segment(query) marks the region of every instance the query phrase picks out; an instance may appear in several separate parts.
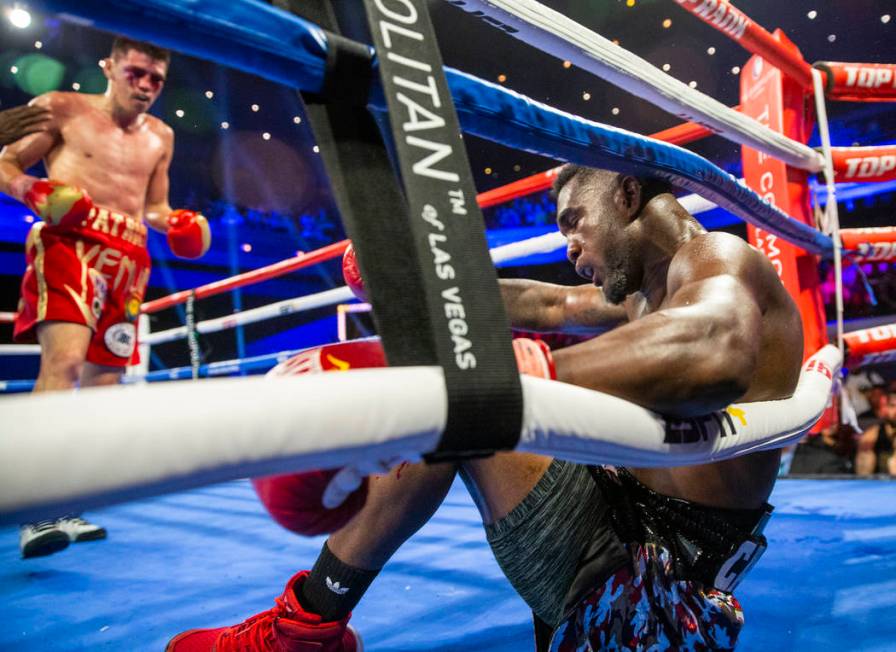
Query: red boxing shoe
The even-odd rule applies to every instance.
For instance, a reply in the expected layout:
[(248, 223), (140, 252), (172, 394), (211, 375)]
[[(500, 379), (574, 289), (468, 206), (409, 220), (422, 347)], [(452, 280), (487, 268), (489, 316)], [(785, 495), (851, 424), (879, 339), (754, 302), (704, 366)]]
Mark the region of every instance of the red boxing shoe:
[(167, 645), (165, 652), (363, 652), (363, 645), (360, 637), (352, 627), (347, 625), (350, 615), (339, 621), (324, 622), (318, 615), (304, 611), (294, 595), (308, 575), (310, 571), (301, 571), (290, 579), (283, 594), (275, 599), (276, 607), (251, 617), (236, 626), (208, 629), (189, 630), (174, 637)]

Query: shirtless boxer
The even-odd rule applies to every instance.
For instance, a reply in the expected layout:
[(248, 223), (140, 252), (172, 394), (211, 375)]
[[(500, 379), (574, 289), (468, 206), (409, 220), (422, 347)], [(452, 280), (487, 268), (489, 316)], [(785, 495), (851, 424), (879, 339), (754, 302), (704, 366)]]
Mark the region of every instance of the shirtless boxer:
[[(169, 63), (169, 52), (149, 44), (118, 38), (102, 67), (108, 82), (104, 95), (53, 92), (34, 98), (32, 105), (48, 110), (48, 119), (41, 130), (0, 151), (0, 190), (27, 205), (42, 220), (34, 225), (26, 240), (26, 267), (14, 330), (15, 341), (38, 341), (41, 348), (40, 371), (33, 391), (50, 391), (117, 383), (136, 349), (136, 323), (150, 271), (150, 261), (146, 247), (147, 225), (166, 234), (174, 254), (195, 259), (207, 250), (211, 237), (204, 216), (188, 211), (172, 211), (168, 199), (168, 170), (173, 151), (173, 130), (147, 112), (162, 90)], [(23, 558), (50, 554), (66, 547), (70, 542), (105, 538), (105, 530), (77, 516), (22, 526), (20, 540)], [(25, 172), (43, 158), (49, 180), (39, 179)]]
[[(507, 453), (463, 463), (459, 469), (480, 510), (491, 547), (506, 576), (535, 613), (538, 650), (657, 649), (731, 649), (735, 645), (744, 617), (731, 591), (765, 547), (761, 532), (771, 508), (765, 503), (775, 482), (780, 452), (770, 451), (705, 465), (656, 469), (595, 468), (529, 454)], [(786, 398), (795, 390), (802, 360), (802, 329), (798, 310), (765, 257), (738, 237), (705, 231), (659, 182), (567, 165), (557, 179), (559, 229), (567, 238), (569, 259), (592, 286), (565, 287), (530, 281), (502, 281), (502, 290), (512, 326), (547, 332), (595, 332), (626, 322), (598, 337), (553, 353), (556, 379), (611, 394), (672, 417), (700, 416), (733, 403)], [(314, 568), (295, 575), (273, 609), (234, 627), (184, 632), (169, 643), (169, 652), (195, 652), (215, 649), (298, 650), (349, 651), (360, 649), (357, 637), (347, 626), (349, 611), (398, 546), (429, 518), (449, 490), (456, 466), (410, 466), (370, 480), (363, 509), (347, 502), (336, 510), (347, 524), (330, 536)], [(341, 520), (318, 507), (326, 481), (300, 474), (273, 480), (261, 499), (280, 523), (296, 531)], [(551, 370), (550, 354), (524, 343), (529, 370), (543, 375)], [(336, 356), (357, 366), (371, 364), (369, 350), (353, 361), (343, 349)], [(317, 356), (326, 361), (327, 346)]]

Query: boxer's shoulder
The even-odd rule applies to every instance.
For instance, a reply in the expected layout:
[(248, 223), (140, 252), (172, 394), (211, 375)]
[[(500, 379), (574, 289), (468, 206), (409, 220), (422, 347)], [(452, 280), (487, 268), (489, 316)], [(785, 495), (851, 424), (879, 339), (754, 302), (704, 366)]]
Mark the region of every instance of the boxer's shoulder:
[(80, 107), (87, 107), (82, 94), (72, 92), (52, 91), (47, 93), (37, 96), (30, 101), (28, 105), (41, 107), (49, 110), (51, 121), (57, 123), (74, 115), (80, 112)]
[(716, 276), (729, 275), (749, 284), (762, 276), (761, 269), (767, 262), (764, 257), (741, 238), (724, 232), (707, 232), (693, 238), (680, 247), (673, 257), (668, 270), (667, 285), (670, 291), (688, 283)]

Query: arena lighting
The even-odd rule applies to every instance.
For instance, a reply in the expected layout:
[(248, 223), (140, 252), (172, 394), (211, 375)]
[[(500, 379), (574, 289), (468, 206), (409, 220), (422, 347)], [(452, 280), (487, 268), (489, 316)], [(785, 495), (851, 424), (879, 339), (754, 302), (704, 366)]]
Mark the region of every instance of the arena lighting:
[(26, 29), (32, 24), (32, 17), (29, 11), (19, 4), (16, 4), (6, 12), (7, 19), (15, 27), (19, 29)]

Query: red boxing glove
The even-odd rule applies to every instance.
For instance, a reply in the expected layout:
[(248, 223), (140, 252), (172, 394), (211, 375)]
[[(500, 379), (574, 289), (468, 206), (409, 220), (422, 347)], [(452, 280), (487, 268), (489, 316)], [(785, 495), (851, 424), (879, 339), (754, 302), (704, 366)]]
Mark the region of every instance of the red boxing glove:
[(304, 536), (313, 536), (333, 532), (343, 527), (364, 506), (367, 496), (367, 482), (347, 497), (345, 501), (336, 509), (327, 509), (323, 507), (322, 500), (323, 493), (338, 469), (333, 469), (252, 479), (252, 483), (259, 498), (274, 520), (286, 529)]
[(58, 181), (37, 179), (33, 182), (22, 195), (24, 204), (46, 223), (56, 227), (68, 227), (79, 226), (86, 220), (94, 206), (93, 201), (84, 189), (68, 185)]
[(210, 228), (206, 219), (202, 214), (186, 209), (173, 210), (167, 219), (168, 230), (167, 235), (167, 241), (172, 252), (178, 257), (192, 259), (199, 258), (207, 252), (210, 246), (211, 238)]
[(552, 355), (549, 347), (544, 341), (525, 338), (515, 338), (512, 342), (518, 368), (521, 374), (555, 380), (556, 372)]
[(359, 270), (356, 257), (355, 252), (350, 242), (344, 253), (342, 263), (344, 281), (358, 299), (364, 302), (368, 302), (363, 279)]
[[(326, 509), (323, 505), (323, 495), (338, 469), (334, 469), (253, 479), (253, 485), (263, 504), (277, 523), (289, 530), (305, 536), (313, 536), (336, 531), (345, 525), (365, 504), (369, 484), (366, 479), (357, 490), (351, 492), (338, 508)], [(279, 364), (266, 375), (271, 376), (290, 376), (331, 371), (341, 371), (353, 368), (383, 367), (386, 363), (382, 347), (379, 342), (362, 340), (337, 343), (308, 349)]]

